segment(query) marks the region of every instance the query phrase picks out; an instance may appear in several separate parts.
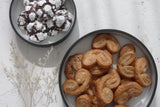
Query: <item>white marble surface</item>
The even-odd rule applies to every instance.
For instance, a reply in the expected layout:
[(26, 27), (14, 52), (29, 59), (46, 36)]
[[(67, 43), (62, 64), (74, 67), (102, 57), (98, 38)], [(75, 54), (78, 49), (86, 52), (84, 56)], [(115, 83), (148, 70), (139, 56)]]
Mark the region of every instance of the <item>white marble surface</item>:
[[(157, 70), (160, 71), (160, 29), (160, 10), (159, 8), (160, 4), (160, 0), (74, 0), (77, 8), (77, 19), (75, 27), (73, 31), (69, 37), (63, 42), (57, 46), (59, 54), (59, 60), (63, 59), (63, 56), (71, 44), (76, 40), (86, 34), (92, 31), (99, 29), (117, 29), (125, 31), (133, 35), (143, 42), (151, 52), (155, 60), (157, 66)], [(17, 47), (22, 55), (25, 56), (28, 61), (32, 62), (36, 61), (39, 57), (43, 56), (48, 48), (34, 47), (20, 39), (14, 32), (10, 24), (9, 17), (9, 8), (11, 0), (0, 0), (0, 31), (1, 35), (0, 44), (0, 64), (4, 63), (10, 66), (9, 57), (9, 43), (12, 39), (16, 43)], [(7, 80), (5, 75), (1, 66), (0, 67), (0, 107), (22, 107), (21, 101), (11, 83)], [(151, 107), (158, 107), (160, 104), (160, 102), (157, 100), (160, 99), (160, 93), (159, 91), (160, 87), (158, 82), (157, 90), (154, 98), (152, 104), (151, 102)], [(59, 90), (57, 85), (56, 90), (57, 98), (55, 102), (52, 106), (63, 107), (63, 102), (60, 95)], [(49, 60), (50, 63), (47, 64), (48, 67), (54, 66), (57, 63), (53, 61), (54, 57)]]

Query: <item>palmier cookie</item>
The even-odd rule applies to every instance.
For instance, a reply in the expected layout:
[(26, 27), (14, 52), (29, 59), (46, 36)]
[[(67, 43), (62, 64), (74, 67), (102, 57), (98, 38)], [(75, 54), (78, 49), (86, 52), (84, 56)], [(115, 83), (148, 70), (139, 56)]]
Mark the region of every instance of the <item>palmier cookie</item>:
[(135, 52), (130, 51), (123, 54), (123, 55), (119, 57), (118, 62), (118, 64), (124, 66), (132, 64), (135, 60), (136, 59), (136, 55)]
[(90, 69), (89, 70), (93, 76), (101, 76), (108, 72), (108, 69), (105, 69), (101, 68), (97, 65), (95, 66)]
[(142, 94), (143, 90), (141, 86), (136, 82), (130, 82), (123, 84), (119, 86), (118, 87), (115, 92), (114, 95), (114, 100), (116, 103), (121, 105), (122, 104), (123, 105), (127, 103), (131, 98), (136, 97)]
[(92, 107), (94, 106), (98, 106), (97, 105), (99, 102), (98, 103), (96, 94), (94, 94), (93, 90), (89, 89), (88, 91), (87, 89), (87, 93), (91, 99), (92, 105)]
[(92, 107), (106, 107), (106, 104), (104, 102), (97, 98), (96, 92), (95, 81), (92, 81), (92, 82), (89, 89), (84, 93), (88, 94), (91, 99), (92, 103)]
[[(90, 84), (90, 88), (85, 93), (88, 94), (91, 99), (92, 102), (92, 107), (98, 107), (98, 105), (101, 105), (102, 106), (103, 103), (98, 101), (97, 96), (96, 96), (96, 87), (95, 87), (95, 81), (94, 80), (92, 80), (91, 84)], [(104, 105), (106, 105), (105, 103)], [(92, 78), (93, 79), (93, 78)]]
[(96, 93), (98, 100), (102, 103), (106, 105), (111, 103), (113, 99), (113, 93), (111, 89), (107, 87), (104, 87), (104, 83), (101, 83), (101, 81), (99, 78), (98, 81), (97, 79), (95, 83), (96, 89)]
[(120, 51), (119, 56), (121, 56), (127, 52), (132, 51), (130, 52), (135, 52), (135, 47), (131, 44), (127, 44), (123, 46)]
[(111, 34), (99, 34), (93, 39), (92, 44), (92, 48), (95, 49), (102, 49), (106, 47), (107, 48), (109, 52), (113, 53), (117, 53), (120, 49), (120, 45), (118, 41), (115, 37), (110, 35)]
[(120, 51), (119, 56), (118, 64), (117, 65), (118, 71), (121, 76), (125, 78), (134, 78), (134, 66), (132, 66), (133, 62), (134, 62), (136, 57), (135, 52), (135, 47), (131, 44), (128, 44), (124, 45)]
[(81, 68), (83, 69), (79, 69), (75, 74), (75, 80), (71, 79), (67, 79), (63, 84), (63, 88), (64, 92), (68, 94), (73, 96), (77, 96), (81, 94), (86, 91), (89, 87), (91, 82), (92, 76), (88, 70)]
[(112, 64), (113, 62), (113, 58), (111, 54), (106, 50), (105, 51), (98, 49), (92, 49), (94, 50), (90, 50), (85, 53), (84, 54), (82, 58), (82, 66), (86, 68), (91, 68), (97, 64), (98, 66), (105, 69), (109, 68)]
[(120, 84), (123, 84), (134, 81), (131, 79), (122, 79)]
[(118, 70), (119, 74), (125, 78), (131, 79), (129, 78), (134, 78), (135, 73), (134, 69), (135, 70), (134, 66), (128, 66), (130, 65), (127, 66), (117, 65)]
[(112, 96), (113, 92), (112, 93), (111, 89), (115, 89), (120, 83), (120, 77), (117, 72), (115, 68), (113, 68), (113, 67), (109, 69), (109, 73), (96, 80), (95, 84), (96, 88), (96, 94), (98, 98), (99, 101), (107, 105), (107, 104), (111, 103), (111, 102), (113, 99), (113, 94)]
[(145, 87), (150, 86), (152, 81), (150, 75), (146, 73), (146, 72), (148, 68), (148, 62), (146, 58), (144, 57), (140, 57), (142, 58), (137, 58), (135, 62), (135, 79), (141, 86)]
[[(98, 103), (98, 105), (101, 104), (105, 105), (109, 104), (113, 97), (112, 98), (112, 94), (111, 90), (108, 89), (115, 89), (120, 83), (120, 77), (117, 72), (115, 68), (114, 69), (113, 67), (109, 69), (109, 73), (96, 80), (96, 85), (95, 83), (96, 89), (96, 93), (98, 101), (98, 102), (102, 102), (100, 103)], [(109, 92), (111, 93), (107, 95), (108, 92)]]
[(74, 74), (75, 76), (74, 69), (76, 71), (82, 68), (81, 60), (82, 58), (82, 54), (76, 54), (71, 56), (70, 56), (67, 61), (66, 63), (65, 70), (65, 74), (68, 80), (69, 79), (74, 79)]
[(121, 81), (119, 74), (117, 73), (117, 69), (113, 67), (112, 66), (109, 70), (109, 73), (105, 75), (100, 78), (99, 84), (103, 84), (106, 88), (107, 87), (111, 89), (113, 89), (117, 88)]
[(86, 94), (82, 95), (80, 95), (80, 96), (76, 98), (76, 107), (92, 107), (92, 103), (90, 97)]

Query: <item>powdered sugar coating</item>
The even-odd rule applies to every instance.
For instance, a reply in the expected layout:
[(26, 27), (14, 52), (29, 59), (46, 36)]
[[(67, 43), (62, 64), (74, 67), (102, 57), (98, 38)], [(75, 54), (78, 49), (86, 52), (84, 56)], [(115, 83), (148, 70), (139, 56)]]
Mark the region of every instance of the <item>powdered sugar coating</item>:
[(54, 26), (53, 21), (54, 20), (51, 19), (47, 20), (46, 24), (48, 29), (55, 27)]
[(55, 22), (57, 27), (63, 27), (61, 26), (65, 23), (66, 19), (65, 21), (65, 16), (61, 15), (62, 16), (55, 16), (56, 18)]
[(30, 12), (32, 13), (29, 13), (29, 18), (32, 22), (33, 21), (36, 19), (36, 14), (34, 12)]
[(55, 4), (55, 0), (49, 0), (49, 3), (54, 4)]
[(19, 25), (23, 25), (26, 24), (25, 18), (21, 16), (19, 16), (19, 19), (18, 19), (20, 23), (19, 24)]
[[(44, 2), (44, 1), (41, 0), (41, 3), (40, 0), (37, 4), (35, 8), (36, 13), (37, 13), (39, 18), (42, 20), (47, 20), (54, 16), (54, 11), (53, 7), (55, 7), (51, 5), (48, 1), (48, 0)], [(38, 4), (39, 2), (42, 4)]]
[(57, 9), (59, 9), (62, 4), (62, 1), (60, 0), (55, 0), (55, 4)]
[(19, 25), (25, 25), (26, 24), (26, 20), (25, 17), (21, 16), (19, 16), (18, 21), (19, 21)]
[(36, 3), (40, 6), (43, 6), (46, 2), (46, 0), (40, 0)]
[(52, 9), (50, 5), (49, 6), (48, 4), (44, 6), (43, 10), (47, 13), (50, 11), (52, 10), (50, 9)]
[(48, 35), (46, 34), (48, 33), (43, 33), (41, 32), (36, 34), (39, 41), (42, 41), (46, 39)]
[(26, 6), (30, 4), (31, 3), (39, 1), (37, 0), (23, 0), (24, 7), (25, 6)]
[(27, 25), (26, 29), (29, 34), (33, 34), (39, 32), (44, 32), (46, 29), (45, 24), (44, 26), (41, 22), (37, 21), (34, 21), (36, 22), (31, 22)]
[(28, 22), (28, 20), (27, 15), (25, 11), (21, 12), (21, 13), (18, 18), (17, 20), (18, 26), (21, 28), (19, 29), (25, 30), (26, 26)]
[(69, 11), (67, 16), (68, 18), (68, 20), (72, 21), (73, 20), (73, 16)]
[(65, 9), (61, 8), (63, 9), (60, 9), (56, 11), (56, 15), (66, 15), (68, 11), (64, 8)]
[(64, 4), (65, 0), (23, 0), (25, 8), (25, 11), (20, 14), (17, 20), (18, 24), (18, 26), (22, 29), (26, 30), (27, 35), (30, 41), (39, 42), (44, 40), (49, 36), (54, 36), (58, 35), (58, 32), (63, 31), (68, 31), (71, 26), (73, 18), (72, 14), (66, 10), (63, 4)]
[(31, 40), (35, 42), (39, 42), (42, 41), (46, 39), (48, 35), (47, 34), (45, 31), (46, 29), (45, 25), (44, 25), (40, 22), (38, 21), (34, 21), (36, 22), (30, 22), (27, 26), (26, 28), (28, 36), (31, 36), (29, 37), (30, 39)]
[(37, 1), (35, 0), (36, 1), (32, 0), (32, 2), (30, 2), (26, 5), (24, 6), (32, 6), (32, 10), (33, 9), (36, 7), (37, 3)]
[(29, 39), (35, 42), (38, 42), (36, 37), (34, 36), (36, 35), (30, 35), (32, 36), (28, 35), (30, 36)]
[(61, 30), (64, 31), (68, 31), (71, 26), (71, 22), (67, 20), (66, 21), (66, 22), (63, 29)]
[(26, 27), (27, 32), (31, 32), (32, 29), (34, 25), (34, 22), (30, 22)]
[(61, 9), (61, 10), (56, 11), (56, 14), (53, 18), (54, 23), (55, 25), (53, 26), (56, 26), (58, 30), (67, 31), (68, 31), (71, 26), (73, 18), (73, 15), (65, 9)]
[(31, 11), (32, 7), (33, 6), (28, 5), (26, 6), (25, 7), (25, 11), (28, 11), (26, 12)]
[(36, 12), (36, 13), (38, 16), (39, 17), (40, 17), (44, 14), (43, 13), (42, 9), (38, 9)]
[(23, 2), (24, 6), (28, 5), (30, 2), (30, 0), (23, 0)]
[(34, 34), (36, 35), (32, 35), (28, 38), (31, 40), (35, 42), (40, 42), (46, 39), (48, 35), (46, 34), (48, 33), (44, 33), (40, 32), (38, 33)]
[(45, 5), (43, 9), (45, 13), (48, 13), (46, 14), (50, 15), (50, 17), (53, 17), (54, 14), (51, 6), (47, 4), (48, 5)]
[(54, 29), (50, 30), (51, 37), (52, 36), (56, 36), (58, 33), (58, 31)]

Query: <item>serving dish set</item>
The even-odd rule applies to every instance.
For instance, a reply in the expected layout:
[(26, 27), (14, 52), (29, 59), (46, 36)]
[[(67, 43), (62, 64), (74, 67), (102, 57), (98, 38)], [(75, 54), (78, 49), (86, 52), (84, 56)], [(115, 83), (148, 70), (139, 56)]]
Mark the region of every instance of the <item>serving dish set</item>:
[[(153, 58), (151, 54), (145, 45), (139, 40), (132, 35), (123, 31), (121, 31), (114, 29), (100, 29), (102, 30), (97, 30), (89, 33), (83, 36), (74, 43), (72, 45), (68, 50), (65, 55), (60, 66), (59, 75), (59, 86), (60, 90), (63, 100), (66, 105), (66, 106), (73, 107), (75, 106), (75, 97), (65, 94), (62, 88), (62, 85), (66, 79), (64, 72), (65, 68), (65, 64), (69, 56), (73, 55), (76, 53), (83, 53), (91, 49), (92, 48), (91, 45), (90, 45), (93, 39), (97, 34), (102, 33), (110, 34), (117, 38), (120, 43), (121, 47), (122, 46), (128, 43), (134, 45), (136, 49), (136, 55), (139, 57), (145, 56), (148, 59), (149, 63), (149, 67), (147, 71), (151, 77), (152, 79), (152, 83), (150, 87), (144, 88), (142, 95), (139, 97), (131, 99), (127, 104), (128, 106), (133, 107), (148, 107), (151, 103), (154, 97), (156, 91), (157, 83), (157, 79), (158, 79), (157, 75), (157, 71), (155, 63)], [(56, 36), (51, 37), (41, 42), (34, 42), (29, 40), (25, 38), (25, 32), (19, 29), (18, 25), (17, 24), (17, 17), (21, 11), (25, 10), (24, 9), (22, 0), (12, 0), (9, 14), (10, 14), (10, 18), (11, 24), (14, 30), (20, 38), (21, 38), (25, 41), (33, 45), (40, 46), (47, 46), (56, 45), (65, 40), (69, 35), (72, 31), (77, 17), (76, 8), (75, 4), (73, 0), (66, 0), (65, 5), (69, 11), (73, 14), (73, 22), (70, 28), (67, 32), (61, 32)], [(114, 54), (113, 57), (113, 65), (114, 67), (116, 63), (118, 56), (117, 58)], [(107, 107), (112, 107), (113, 105), (114, 104), (111, 104)]]

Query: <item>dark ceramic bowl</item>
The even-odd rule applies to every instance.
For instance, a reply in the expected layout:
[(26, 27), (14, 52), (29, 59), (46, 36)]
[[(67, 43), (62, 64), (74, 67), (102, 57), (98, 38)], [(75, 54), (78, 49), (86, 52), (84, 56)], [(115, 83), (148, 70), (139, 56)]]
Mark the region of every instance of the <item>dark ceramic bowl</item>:
[[(59, 86), (61, 94), (65, 104), (70, 107), (75, 107), (75, 97), (65, 94), (62, 88), (62, 86), (64, 82), (66, 79), (64, 72), (66, 60), (68, 59), (68, 57), (74, 54), (79, 53), (84, 53), (88, 50), (91, 49), (91, 43), (93, 39), (97, 34), (102, 33), (108, 33), (116, 37), (120, 43), (121, 47), (122, 46), (126, 44), (129, 43), (134, 45), (136, 49), (136, 55), (137, 57), (141, 57), (143, 56), (147, 58), (149, 62), (149, 67), (147, 71), (151, 77), (152, 78), (152, 82), (151, 86), (147, 87), (148, 88), (143, 88), (143, 92), (139, 97), (133, 98), (125, 105), (128, 105), (130, 107), (148, 107), (151, 103), (155, 94), (156, 89), (157, 85), (157, 71), (155, 63), (153, 58), (151, 54), (144, 44), (132, 35), (122, 31), (116, 30), (106, 29), (102, 29), (104, 30), (100, 30), (92, 32), (84, 36), (75, 42), (69, 49), (65, 55), (62, 61), (59, 73)], [(114, 56), (113, 54), (113, 66), (116, 66), (117, 62), (118, 56), (116, 53)], [(113, 103), (112, 103), (107, 106), (108, 107), (113, 107)]]
[(70, 28), (67, 32), (59, 32), (58, 35), (50, 37), (49, 37), (43, 41), (41, 42), (34, 42), (30, 40), (27, 39), (25, 35), (26, 35), (25, 31), (23, 31), (18, 27), (17, 23), (17, 19), (19, 15), (23, 10), (24, 12), (23, 0), (12, 0), (10, 7), (10, 13), (9, 11), (10, 21), (12, 26), (14, 30), (17, 34), (20, 37), (27, 42), (33, 45), (40, 46), (46, 46), (55, 45), (61, 42), (67, 38), (71, 32), (74, 26), (76, 19), (76, 8), (75, 4), (73, 0), (66, 0), (65, 5), (65, 6), (68, 10), (70, 12), (73, 14), (73, 22)]

